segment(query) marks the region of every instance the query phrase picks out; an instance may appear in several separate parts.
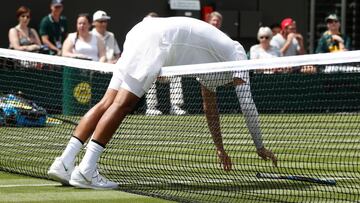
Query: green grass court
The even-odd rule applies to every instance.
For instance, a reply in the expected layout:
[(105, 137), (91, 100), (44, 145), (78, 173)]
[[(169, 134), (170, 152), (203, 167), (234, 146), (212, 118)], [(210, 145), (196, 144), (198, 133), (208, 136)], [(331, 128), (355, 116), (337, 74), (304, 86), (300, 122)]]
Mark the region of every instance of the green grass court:
[[(272, 167), (270, 162), (262, 161), (257, 155), (244, 121), (241, 115), (229, 114), (221, 116), (222, 131), (226, 148), (233, 161), (233, 171), (226, 173), (219, 167), (210, 135), (203, 115), (146, 117), (142, 115), (132, 115), (127, 118), (107, 148), (100, 161), (100, 167), (105, 176), (120, 183), (122, 191), (159, 197), (181, 201), (212, 202), (360, 202), (360, 127), (360, 114), (328, 114), (279, 114), (261, 115), (263, 138), (266, 146), (274, 151), (279, 159), (279, 168)], [(45, 178), (47, 170), (54, 158), (59, 155), (66, 145), (74, 126), (64, 123), (53, 127), (39, 128), (0, 128), (0, 170), (10, 171)], [(82, 190), (66, 187), (61, 187), (50, 181), (1, 173), (1, 185), (52, 184), (48, 186), (34, 187), (2, 187), (0, 194), (8, 201), (19, 198), (16, 202), (29, 201), (33, 198), (37, 201), (69, 202), (71, 199), (75, 202), (123, 202), (167, 202), (156, 199), (124, 193), (120, 191), (104, 191)], [(273, 180), (259, 179), (255, 177), (256, 172), (262, 172), (293, 175), (301, 175), (320, 178), (333, 178), (337, 180), (337, 185), (333, 186), (285, 180)], [(67, 117), (77, 121), (77, 117), (73, 118)]]
[(81, 203), (114, 202), (118, 203), (121, 202), (126, 203), (130, 202), (143, 203), (170, 203), (170, 201), (163, 200), (150, 197), (127, 193), (119, 191), (109, 190), (104, 191), (99, 190), (79, 189), (75, 189), (71, 187), (64, 187), (60, 184), (56, 182), (43, 179), (34, 178), (27, 176), (0, 172), (0, 195), (2, 203), (13, 202), (22, 203), (27, 202), (31, 202), (35, 203), (40, 202), (69, 203), (67, 202)]

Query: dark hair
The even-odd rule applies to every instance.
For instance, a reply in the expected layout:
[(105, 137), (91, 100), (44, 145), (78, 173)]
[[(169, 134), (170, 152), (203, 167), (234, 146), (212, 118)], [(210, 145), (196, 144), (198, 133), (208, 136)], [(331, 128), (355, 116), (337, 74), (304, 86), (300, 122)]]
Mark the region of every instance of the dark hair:
[(29, 15), (31, 11), (28, 7), (22, 6), (18, 8), (16, 12), (16, 18), (18, 18), (22, 15), (26, 13), (29, 13)]
[(92, 19), (88, 13), (80, 13), (77, 17), (77, 19), (81, 17), (85, 17), (88, 21), (91, 26), (92, 23)]
[(274, 23), (269, 26), (271, 28), (269, 29), (277, 28), (281, 28), (281, 25), (278, 23)]

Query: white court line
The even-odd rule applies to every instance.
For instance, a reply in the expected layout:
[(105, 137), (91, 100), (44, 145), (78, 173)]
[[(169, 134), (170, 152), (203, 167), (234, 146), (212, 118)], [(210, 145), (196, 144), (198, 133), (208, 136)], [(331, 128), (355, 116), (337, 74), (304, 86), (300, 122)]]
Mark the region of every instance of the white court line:
[(52, 186), (61, 186), (61, 184), (59, 183), (53, 183), (49, 184), (23, 184), (7, 185), (0, 185), (0, 188), (5, 188), (20, 187), (37, 187)]

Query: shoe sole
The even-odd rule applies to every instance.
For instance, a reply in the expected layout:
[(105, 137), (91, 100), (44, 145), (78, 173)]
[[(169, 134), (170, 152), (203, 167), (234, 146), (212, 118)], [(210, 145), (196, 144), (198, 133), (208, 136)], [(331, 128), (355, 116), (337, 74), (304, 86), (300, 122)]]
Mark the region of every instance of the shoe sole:
[(119, 188), (117, 187), (119, 186), (113, 187), (97, 187), (87, 184), (85, 184), (72, 180), (69, 181), (70, 185), (71, 185), (77, 188), (88, 189), (104, 190), (115, 189)]
[(48, 175), (50, 179), (54, 180), (61, 183), (62, 185), (66, 186), (70, 186), (69, 180), (63, 178), (59, 176), (58, 175), (55, 171), (48, 171)]

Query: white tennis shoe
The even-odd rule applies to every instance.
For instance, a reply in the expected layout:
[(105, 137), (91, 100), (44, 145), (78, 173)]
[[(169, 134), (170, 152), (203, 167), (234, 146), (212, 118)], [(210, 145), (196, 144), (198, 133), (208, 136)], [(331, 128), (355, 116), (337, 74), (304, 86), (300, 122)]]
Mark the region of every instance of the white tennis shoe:
[(187, 113), (186, 111), (182, 109), (178, 106), (176, 105), (172, 105), (174, 106), (171, 106), (170, 110), (170, 114), (173, 115), (186, 115)]
[(163, 114), (160, 110), (156, 109), (147, 109), (146, 111), (146, 115), (149, 116), (158, 116)]
[(66, 166), (62, 160), (61, 157), (57, 157), (50, 167), (48, 171), (48, 176), (52, 179), (56, 181), (60, 182), (64, 185), (70, 185), (69, 182), (71, 175), (75, 167), (75, 163), (69, 166)]
[(118, 184), (109, 180), (103, 176), (99, 173), (98, 169), (95, 169), (91, 177), (86, 177), (80, 170), (78, 166), (76, 166), (72, 174), (69, 182), (72, 186), (80, 188), (102, 189), (114, 189), (118, 188)]

